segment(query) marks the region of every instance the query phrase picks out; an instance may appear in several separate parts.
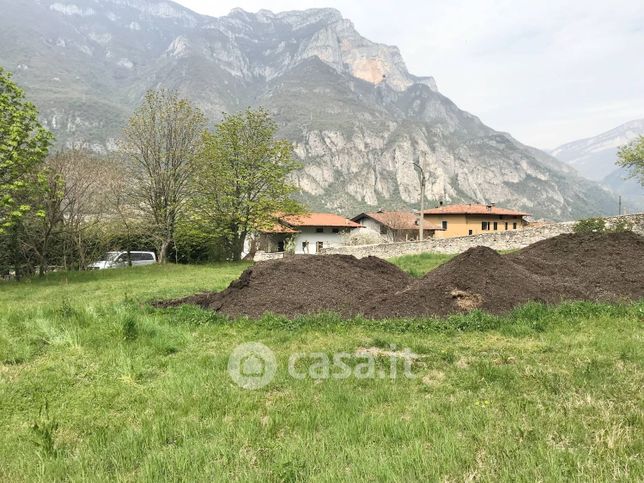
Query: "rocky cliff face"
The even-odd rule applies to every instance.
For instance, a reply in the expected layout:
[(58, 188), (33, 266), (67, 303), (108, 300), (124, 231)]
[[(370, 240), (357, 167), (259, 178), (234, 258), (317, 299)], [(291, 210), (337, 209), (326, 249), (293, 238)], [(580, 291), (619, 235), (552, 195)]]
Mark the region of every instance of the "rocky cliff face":
[(493, 130), (440, 94), (432, 77), (417, 77), (408, 72), (398, 48), (367, 41), (336, 9), (319, 9), (275, 14), (264, 10), (252, 15), (239, 9), (222, 18), (203, 17), (171, 2), (147, 0), (27, 0), (19, 2), (0, 0), (4, 14), (0, 19), (0, 65), (16, 73), (16, 78), (36, 101), (47, 124), (64, 144), (87, 141), (98, 152), (113, 149), (122, 126), (147, 89), (167, 86), (194, 100), (215, 122), (222, 113), (262, 104), (275, 114), (283, 135), (292, 140), (305, 168), (295, 176), (304, 198), (314, 209), (333, 209), (349, 213), (363, 208), (414, 206), (419, 198), (419, 180), (412, 163), (419, 162), (428, 174), (427, 201), (490, 201), (525, 209), (539, 216), (558, 219), (608, 212), (614, 203), (610, 195), (596, 185), (576, 177), (573, 170), (544, 153), (520, 144), (509, 135)]

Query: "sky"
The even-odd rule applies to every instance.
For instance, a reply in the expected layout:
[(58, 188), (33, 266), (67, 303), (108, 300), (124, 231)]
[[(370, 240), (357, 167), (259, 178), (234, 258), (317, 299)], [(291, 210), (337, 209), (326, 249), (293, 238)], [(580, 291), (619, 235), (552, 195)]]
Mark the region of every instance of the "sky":
[(236, 6), (250, 12), (266, 9), (276, 12), (309, 8), (334, 7), (354, 23), (358, 32), (370, 40), (399, 47), (411, 73), (419, 76), (430, 75), (436, 79), (439, 90), (461, 108), (478, 116), (492, 128), (510, 133), (520, 141), (544, 149), (553, 148), (566, 142), (596, 135), (631, 120), (644, 118), (644, 1), (640, 0), (531, 0), (234, 0), (178, 0), (183, 5), (204, 15), (223, 16)]

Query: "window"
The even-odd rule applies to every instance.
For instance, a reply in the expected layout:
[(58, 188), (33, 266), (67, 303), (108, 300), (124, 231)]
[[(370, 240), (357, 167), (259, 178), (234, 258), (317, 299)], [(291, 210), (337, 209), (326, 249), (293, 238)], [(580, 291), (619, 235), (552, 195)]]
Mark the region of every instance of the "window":
[(508, 230), (508, 222), (505, 222), (505, 230)]
[(473, 230), (469, 229), (471, 230), (468, 230), (468, 235), (472, 235), (473, 234)]
[(447, 230), (448, 226), (448, 221), (442, 221), (442, 228), (443, 230)]
[(494, 222), (493, 225), (493, 227), (495, 231), (498, 230), (498, 222)]
[(318, 241), (317, 243), (316, 241), (316, 253), (320, 253), (322, 251), (323, 247), (323, 243), (322, 241)]
[(339, 228), (333, 228), (332, 231), (332, 233), (339, 233)]
[(482, 224), (481, 229), (484, 231), (489, 230), (489, 222), (484, 221)]
[(324, 231), (324, 229), (320, 227), (321, 228), (316, 228), (316, 233), (323, 233)]
[(304, 241), (303, 243), (302, 241), (302, 250), (304, 253), (308, 253), (309, 249), (309, 243), (308, 241)]
[(388, 231), (388, 230), (387, 226), (381, 224), (380, 227), (380, 234), (383, 235), (387, 235)]
[(516, 230), (517, 228), (517, 224), (515, 221), (513, 224), (513, 230)]
[(140, 254), (140, 260), (143, 261), (153, 261), (154, 259), (152, 254), (148, 253), (144, 253)]
[(285, 250), (285, 243), (283, 240), (279, 240), (277, 244), (277, 251), (280, 252), (284, 252)]

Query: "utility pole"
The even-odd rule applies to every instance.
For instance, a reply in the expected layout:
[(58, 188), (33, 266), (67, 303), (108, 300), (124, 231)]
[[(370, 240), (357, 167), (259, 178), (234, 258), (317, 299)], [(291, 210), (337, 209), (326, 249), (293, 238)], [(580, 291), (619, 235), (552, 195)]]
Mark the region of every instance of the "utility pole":
[(423, 242), (424, 236), (424, 208), (425, 190), (426, 180), (424, 172), (422, 168), (419, 163), (415, 162), (413, 164), (420, 172), (421, 177), (420, 180), (420, 208), (419, 231), (419, 240)]
[(623, 196), (619, 195), (619, 202), (618, 215), (622, 216), (622, 197)]

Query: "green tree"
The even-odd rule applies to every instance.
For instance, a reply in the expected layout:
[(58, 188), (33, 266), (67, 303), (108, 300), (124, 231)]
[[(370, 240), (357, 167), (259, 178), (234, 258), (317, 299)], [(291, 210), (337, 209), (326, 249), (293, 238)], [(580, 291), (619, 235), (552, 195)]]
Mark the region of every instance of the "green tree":
[(301, 207), (290, 198), (297, 188), (289, 181), (289, 175), (302, 166), (293, 157), (292, 146), (289, 141), (275, 138), (278, 127), (265, 109), (250, 110), (240, 113), (226, 116), (213, 132), (204, 134), (204, 146), (196, 166), (195, 178), (194, 219), (206, 229), (210, 227), (224, 240), (227, 251), (233, 260), (240, 260), (247, 235), (258, 229), (273, 226), (275, 212), (301, 212)]
[(621, 147), (618, 153), (618, 158), (617, 165), (628, 169), (631, 171), (631, 175), (639, 180), (640, 184), (644, 185), (644, 136), (639, 136), (639, 138), (631, 143)]
[(173, 242), (177, 224), (189, 195), (189, 184), (192, 174), (194, 158), (199, 150), (206, 123), (204, 114), (187, 100), (179, 98), (175, 91), (148, 91), (143, 101), (130, 119), (124, 132), (121, 147), (129, 162), (127, 169), (131, 182), (130, 201), (147, 217), (152, 233), (156, 240), (159, 260), (162, 264), (167, 261), (168, 251)]
[(0, 233), (3, 233), (31, 208), (28, 193), (33, 190), (38, 181), (36, 173), (46, 156), (53, 138), (50, 132), (41, 126), (37, 118), (38, 113), (34, 105), (26, 100), (23, 91), (12, 81), (9, 73), (0, 68)]

